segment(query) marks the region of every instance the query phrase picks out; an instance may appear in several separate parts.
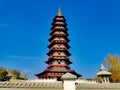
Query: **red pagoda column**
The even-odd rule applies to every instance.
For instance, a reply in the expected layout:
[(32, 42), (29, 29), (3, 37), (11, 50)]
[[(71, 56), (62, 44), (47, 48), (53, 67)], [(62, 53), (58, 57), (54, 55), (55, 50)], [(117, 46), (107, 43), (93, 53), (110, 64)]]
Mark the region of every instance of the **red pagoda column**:
[(46, 62), (48, 65), (47, 69), (44, 71), (38, 74), (35, 75), (39, 78), (57, 78), (57, 80), (61, 80), (61, 76), (68, 72), (72, 73), (73, 74), (77, 75), (77, 77), (82, 76), (78, 74), (73, 70), (71, 70), (69, 65), (72, 64), (72, 63), (69, 58), (70, 54), (71, 55), (69, 51), (67, 50), (71, 47), (68, 44), (68, 43), (70, 40), (69, 41), (68, 37), (69, 33), (68, 35), (67, 31), (68, 30), (66, 26), (67, 26), (66, 21), (64, 17), (64, 15), (63, 17), (59, 8), (58, 14), (53, 20), (50, 36), (51, 36), (49, 40), (50, 44), (48, 45), (49, 51), (47, 54), (49, 57), (47, 61)]

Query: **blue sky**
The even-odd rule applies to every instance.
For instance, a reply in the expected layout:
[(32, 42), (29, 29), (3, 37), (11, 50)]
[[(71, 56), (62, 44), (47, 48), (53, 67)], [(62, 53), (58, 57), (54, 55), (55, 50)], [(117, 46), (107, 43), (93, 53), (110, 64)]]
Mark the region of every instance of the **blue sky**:
[(28, 73), (30, 79), (31, 78), (35, 78), (34, 74), (38, 73), (44, 70), (47, 65), (43, 62), (46, 61), (48, 57), (46, 54), (48, 51), (47, 45), (49, 44), (48, 40), (50, 36), (49, 36), (52, 20), (57, 13), (58, 9), (58, 7), (61, 7), (62, 11), (62, 13), (65, 17), (67, 19), (68, 29), (69, 29), (68, 33), (70, 34), (69, 39), (72, 41), (68, 44), (71, 46), (70, 52), (72, 53), (72, 56), (70, 56), (70, 60), (74, 63), (70, 67), (75, 70), (79, 73), (83, 75), (84, 78), (88, 78), (95, 77), (97, 72), (99, 71), (100, 64), (102, 63), (109, 53), (113, 55), (116, 54), (120, 55), (120, 1), (118, 0), (0, 0), (0, 66), (3, 66), (9, 68), (14, 68), (26, 73)]

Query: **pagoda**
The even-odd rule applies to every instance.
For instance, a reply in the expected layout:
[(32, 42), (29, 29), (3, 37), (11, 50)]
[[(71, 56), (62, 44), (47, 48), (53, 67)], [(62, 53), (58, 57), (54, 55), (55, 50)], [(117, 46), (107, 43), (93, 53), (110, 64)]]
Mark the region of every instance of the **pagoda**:
[(68, 44), (68, 43), (70, 40), (68, 39), (68, 35), (70, 35), (66, 32), (68, 31), (66, 21), (64, 17), (61, 12), (60, 8), (59, 7), (58, 14), (54, 17), (53, 21), (50, 35), (51, 36), (48, 41), (51, 43), (48, 45), (49, 51), (47, 54), (49, 57), (47, 61), (46, 62), (48, 65), (46, 70), (38, 74), (34, 74), (40, 79), (46, 78), (56, 78), (57, 80), (61, 80), (61, 78), (64, 74), (68, 72), (73, 74), (77, 76), (78, 77), (82, 76), (78, 74), (73, 70), (71, 70), (69, 65), (72, 64), (72, 63), (69, 58), (70, 54), (71, 55), (69, 51), (67, 50), (71, 47)]

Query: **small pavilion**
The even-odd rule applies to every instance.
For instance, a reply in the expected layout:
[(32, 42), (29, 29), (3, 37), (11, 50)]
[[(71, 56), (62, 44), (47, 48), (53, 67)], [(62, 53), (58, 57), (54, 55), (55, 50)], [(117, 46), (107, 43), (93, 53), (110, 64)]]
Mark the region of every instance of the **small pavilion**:
[(109, 78), (111, 75), (111, 73), (107, 71), (103, 65), (101, 63), (100, 70), (97, 74), (97, 77), (100, 77), (103, 83), (104, 82), (109, 82)]

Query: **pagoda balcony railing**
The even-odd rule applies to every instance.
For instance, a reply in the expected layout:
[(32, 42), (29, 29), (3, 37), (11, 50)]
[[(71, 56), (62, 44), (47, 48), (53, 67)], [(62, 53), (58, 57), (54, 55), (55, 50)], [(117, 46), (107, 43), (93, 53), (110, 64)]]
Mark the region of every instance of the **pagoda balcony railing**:
[(67, 37), (67, 35), (61, 35), (63, 34), (59, 35), (61, 34), (57, 35), (59, 34), (55, 35), (52, 35), (50, 39), (47, 40), (51, 42), (56, 39), (53, 39), (56, 37), (61, 37), (65, 38), (61, 40), (62, 39), (57, 39), (59, 41), (63, 41), (70, 42), (70, 41)]
[(67, 43), (67, 41), (65, 40), (52, 40), (51, 43), (55, 42), (58, 43)]
[[(55, 34), (61, 34), (60, 32), (64, 32), (62, 34), (66, 34), (68, 37), (69, 34), (67, 32), (59, 30), (58, 33)], [(51, 35), (55, 33), (57, 31), (53, 31), (49, 34)]]
[(51, 65), (47, 66), (47, 68), (54, 67), (66, 67), (71, 68), (67, 65), (61, 64), (63, 65), (55, 64), (57, 65), (49, 64)]
[(51, 48), (47, 54), (50, 55), (51, 52), (56, 50), (57, 51), (64, 50), (68, 50), (66, 48), (54, 47), (52, 48)]
[(51, 30), (55, 31), (53, 30), (67, 30), (67, 29), (63, 27), (64, 28), (59, 27), (55, 27)]
[[(64, 43), (55, 43), (58, 44), (65, 44), (65, 45), (68, 49), (71, 48), (68, 44), (67, 42), (66, 44), (66, 40)], [(53, 46), (53, 42), (50, 42), (49, 46), (48, 44), (48, 48), (54, 47)], [(52, 41), (53, 41), (53, 40), (52, 39)]]
[(70, 65), (72, 63), (67, 56), (50, 56), (46, 62), (48, 63), (49, 62), (54, 59), (55, 60), (67, 60), (69, 63)]
[(57, 59), (70, 59), (66, 56), (50, 56), (49, 59), (54, 59), (52, 58)]
[(62, 18), (55, 18), (55, 20), (65, 20)]
[(68, 36), (65, 34), (55, 33), (51, 36)]
[(53, 24), (58, 25), (66, 25), (65, 22), (56, 22)]
[(67, 50), (67, 48), (63, 47), (53, 47), (49, 50)]
[(59, 29), (58, 28), (62, 29), (65, 28), (61, 26), (57, 26), (53, 28)]
[(62, 48), (54, 47), (52, 48), (51, 48), (47, 54), (50, 55), (51, 52), (56, 50), (57, 51), (63, 51), (63, 50), (69, 53), (69, 52), (66, 48)]

